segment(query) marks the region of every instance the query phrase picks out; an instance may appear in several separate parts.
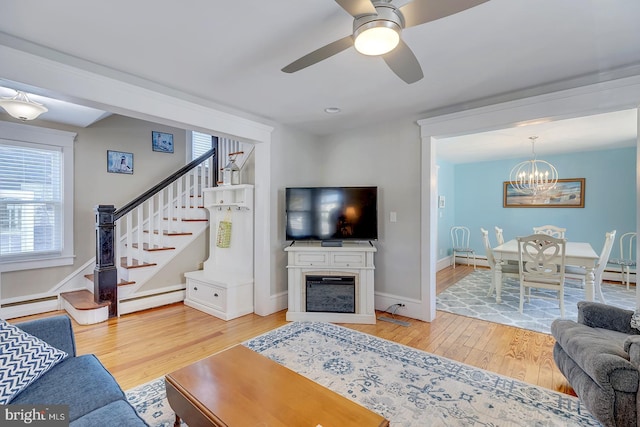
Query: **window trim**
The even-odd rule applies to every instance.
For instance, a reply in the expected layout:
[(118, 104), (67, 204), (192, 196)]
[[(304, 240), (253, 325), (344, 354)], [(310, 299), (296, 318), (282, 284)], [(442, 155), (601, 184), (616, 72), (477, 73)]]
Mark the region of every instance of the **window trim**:
[(59, 147), (62, 151), (62, 184), (63, 188), (62, 195), (63, 214), (62, 229), (62, 253), (54, 255), (44, 255), (28, 259), (22, 259), (14, 261), (0, 262), (0, 272), (3, 272), (72, 265), (75, 259), (74, 250), (74, 155), (73, 150), (76, 133), (16, 123), (0, 121), (0, 142), (5, 141), (37, 146), (52, 146)]

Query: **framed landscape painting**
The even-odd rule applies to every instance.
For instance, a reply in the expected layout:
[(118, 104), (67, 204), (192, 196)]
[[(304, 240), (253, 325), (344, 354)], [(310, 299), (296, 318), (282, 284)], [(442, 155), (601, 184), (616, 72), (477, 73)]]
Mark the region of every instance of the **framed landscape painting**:
[(107, 171), (111, 173), (116, 173), (133, 174), (133, 154), (126, 152), (107, 150)]
[(153, 151), (168, 153), (173, 153), (174, 149), (173, 134), (165, 133), (156, 131), (152, 131), (152, 147)]
[(572, 178), (570, 179), (559, 179), (554, 189), (542, 194), (536, 196), (523, 194), (516, 191), (511, 184), (507, 181), (503, 183), (503, 207), (508, 208), (584, 208), (585, 204), (585, 178)]

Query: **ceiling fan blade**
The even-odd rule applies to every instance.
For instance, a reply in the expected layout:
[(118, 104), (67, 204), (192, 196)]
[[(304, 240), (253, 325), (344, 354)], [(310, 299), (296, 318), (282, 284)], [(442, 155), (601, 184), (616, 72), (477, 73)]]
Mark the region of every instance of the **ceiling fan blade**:
[(417, 59), (411, 50), (401, 39), (398, 46), (390, 52), (382, 56), (389, 67), (396, 75), (409, 84), (415, 83), (423, 78), (423, 72)]
[(405, 28), (411, 27), (435, 20), (463, 11), (488, 1), (490, 0), (450, 0), (446, 1), (436, 0), (413, 0), (413, 1), (399, 8), (405, 19)]
[(302, 57), (283, 68), (282, 71), (288, 73), (292, 73), (300, 70), (319, 62), (345, 50), (353, 45), (353, 39), (352, 34), (341, 39), (337, 40), (314, 51)]
[(377, 12), (371, 1), (372, 0), (335, 0), (341, 7), (351, 15), (355, 17), (362, 15), (370, 14), (377, 15)]

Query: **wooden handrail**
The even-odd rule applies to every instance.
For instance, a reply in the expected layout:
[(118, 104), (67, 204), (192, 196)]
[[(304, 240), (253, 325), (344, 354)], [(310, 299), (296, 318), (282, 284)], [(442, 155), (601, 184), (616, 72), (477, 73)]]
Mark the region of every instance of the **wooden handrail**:
[(201, 156), (187, 164), (171, 175), (163, 180), (128, 203), (114, 212), (114, 219), (117, 220), (131, 211), (167, 186), (168, 185), (180, 177), (184, 175), (204, 161), (215, 154), (216, 150), (214, 147)]

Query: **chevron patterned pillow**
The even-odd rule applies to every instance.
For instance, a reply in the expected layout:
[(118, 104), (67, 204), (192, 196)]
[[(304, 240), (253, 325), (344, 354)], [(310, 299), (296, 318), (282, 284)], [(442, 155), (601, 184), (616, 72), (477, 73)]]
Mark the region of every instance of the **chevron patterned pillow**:
[(49, 345), (40, 339), (23, 331), (19, 328), (8, 323), (0, 318), (0, 405), (7, 404), (19, 393), (58, 363), (65, 359), (69, 354)]

